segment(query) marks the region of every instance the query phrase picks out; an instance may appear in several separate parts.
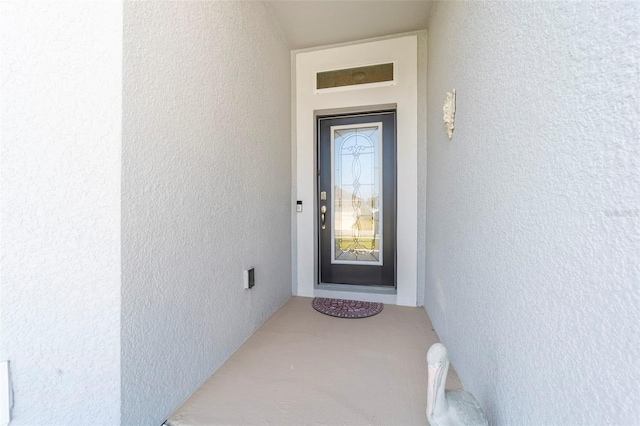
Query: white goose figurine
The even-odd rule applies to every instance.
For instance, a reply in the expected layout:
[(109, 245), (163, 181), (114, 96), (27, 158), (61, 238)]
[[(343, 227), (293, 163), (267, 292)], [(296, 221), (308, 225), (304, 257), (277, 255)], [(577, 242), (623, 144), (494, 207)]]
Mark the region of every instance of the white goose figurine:
[(483, 425), (488, 426), (488, 422), (479, 404), (471, 393), (461, 390), (445, 391), (445, 386), (449, 365), (449, 359), (447, 350), (443, 344), (437, 343), (431, 346), (427, 354), (428, 372), (427, 404), (426, 415), (431, 426)]

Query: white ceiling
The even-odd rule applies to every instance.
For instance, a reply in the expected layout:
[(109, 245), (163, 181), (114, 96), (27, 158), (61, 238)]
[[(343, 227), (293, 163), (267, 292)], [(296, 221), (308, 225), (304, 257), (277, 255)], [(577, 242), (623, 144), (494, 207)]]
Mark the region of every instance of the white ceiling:
[(281, 0), (265, 2), (278, 22), (292, 50), (353, 41), (406, 32), (426, 29), (429, 15), (433, 2), (426, 0), (376, 0), (326, 1), (308, 0), (292, 1)]

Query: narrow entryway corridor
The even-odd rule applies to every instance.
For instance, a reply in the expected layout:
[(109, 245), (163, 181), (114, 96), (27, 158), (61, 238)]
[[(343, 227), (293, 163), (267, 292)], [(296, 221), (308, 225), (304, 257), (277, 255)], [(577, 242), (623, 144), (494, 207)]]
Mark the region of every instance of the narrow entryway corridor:
[[(193, 395), (168, 419), (167, 424), (172, 426), (193, 425), (427, 425), (425, 414), (427, 375), (426, 354), (428, 349), (438, 338), (424, 309), (386, 305), (380, 314), (364, 319), (339, 319), (320, 314), (312, 308), (310, 298), (293, 297), (278, 311)], [(462, 388), (455, 371), (451, 367), (446, 387), (453, 389)]]

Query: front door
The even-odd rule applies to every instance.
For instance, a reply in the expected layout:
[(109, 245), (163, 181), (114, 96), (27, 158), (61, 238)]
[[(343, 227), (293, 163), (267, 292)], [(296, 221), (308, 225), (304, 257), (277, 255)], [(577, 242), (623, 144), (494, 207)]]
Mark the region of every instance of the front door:
[(319, 278), (320, 283), (330, 283), (375, 286), (395, 286), (396, 180), (396, 111), (383, 111), (373, 113), (339, 116), (318, 117), (318, 159), (318, 179)]

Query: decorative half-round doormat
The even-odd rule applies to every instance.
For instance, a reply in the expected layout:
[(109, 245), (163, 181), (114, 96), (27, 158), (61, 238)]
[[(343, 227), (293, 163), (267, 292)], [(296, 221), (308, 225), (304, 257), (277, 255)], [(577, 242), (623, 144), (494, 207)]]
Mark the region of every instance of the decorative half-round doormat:
[(381, 312), (383, 308), (383, 303), (367, 302), (341, 299), (323, 298), (313, 298), (312, 305), (315, 310), (323, 314), (335, 317), (344, 318), (366, 318), (377, 314)]

